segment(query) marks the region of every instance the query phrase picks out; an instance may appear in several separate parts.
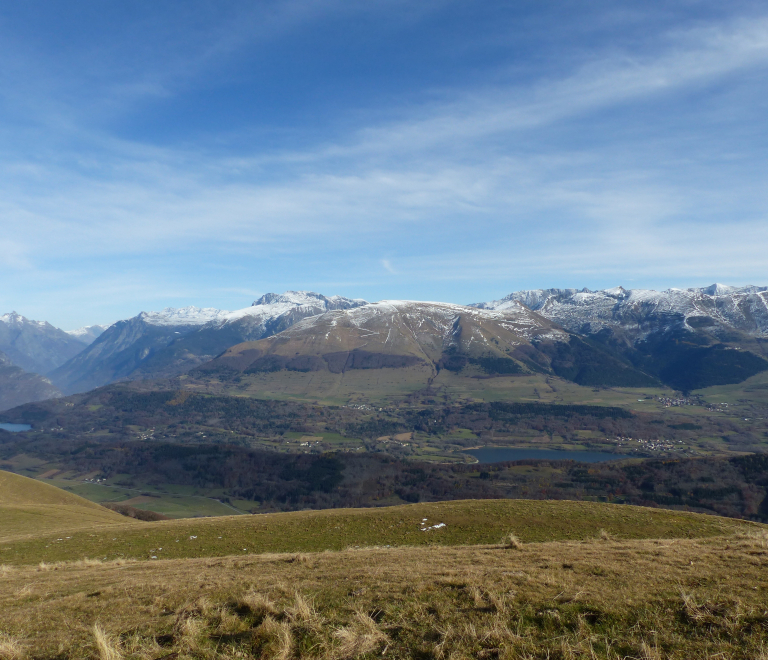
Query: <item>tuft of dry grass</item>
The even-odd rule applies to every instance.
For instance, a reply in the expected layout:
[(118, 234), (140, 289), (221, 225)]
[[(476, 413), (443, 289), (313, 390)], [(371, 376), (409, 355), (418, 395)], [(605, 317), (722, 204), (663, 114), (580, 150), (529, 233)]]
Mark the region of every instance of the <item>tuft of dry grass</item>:
[(194, 653), (200, 650), (202, 644), (204, 644), (206, 636), (206, 622), (203, 618), (193, 615), (181, 618), (178, 622), (176, 628), (178, 634), (173, 637), (178, 639), (178, 645), (182, 651), (189, 653)]
[(22, 660), (25, 655), (25, 646), (19, 638), (0, 632), (0, 660)]
[(270, 658), (273, 660), (288, 660), (291, 656), (294, 649), (294, 640), (290, 624), (285, 621), (278, 621), (271, 617), (267, 617), (260, 625), (255, 632), (254, 637), (256, 650), (260, 651), (262, 657)]
[(118, 642), (97, 623), (92, 628), (94, 640), (99, 656), (100, 660), (122, 660), (122, 654), (119, 648)]
[[(37, 564), (37, 572), (55, 571), (65, 567), (80, 568), (87, 568), (95, 566), (99, 566), (105, 563), (104, 560), (86, 558), (72, 561), (48, 562), (43, 561)], [(110, 562), (121, 566), (131, 560), (118, 559)]]
[(334, 631), (333, 636), (338, 645), (334, 648), (334, 655), (344, 660), (357, 657), (375, 651), (388, 644), (389, 638), (379, 627), (375, 620), (366, 612), (357, 609), (351, 623)]
[(502, 546), (508, 549), (522, 549), (523, 545), (522, 541), (516, 534), (509, 532), (502, 540)]
[(267, 596), (251, 588), (244, 594), (235, 600), (233, 604), (235, 610), (242, 612), (244, 611), (249, 614), (255, 619), (261, 621), (268, 616), (274, 617), (277, 613), (277, 608), (274, 602)]
[(661, 653), (656, 645), (652, 645), (647, 642), (643, 641), (640, 646), (641, 660), (663, 660)]
[(316, 627), (322, 624), (312, 602), (296, 590), (294, 594), (293, 604), (286, 609), (286, 613), (291, 622), (296, 625), (300, 625), (308, 627)]

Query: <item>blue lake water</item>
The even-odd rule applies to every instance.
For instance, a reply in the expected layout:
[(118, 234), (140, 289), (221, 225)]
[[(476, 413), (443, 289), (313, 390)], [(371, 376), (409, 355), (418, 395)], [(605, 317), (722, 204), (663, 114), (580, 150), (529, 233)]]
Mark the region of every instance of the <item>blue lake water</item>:
[(24, 424), (0, 423), (0, 429), (11, 432), (21, 432), (31, 430), (31, 425)]
[(537, 449), (530, 449), (499, 447), (483, 447), (476, 449), (472, 449), (465, 452), (477, 458), (480, 463), (492, 463), (508, 461), (529, 460), (571, 460), (590, 463), (597, 462), (604, 462), (625, 459), (627, 456), (603, 452), (581, 451), (572, 451)]

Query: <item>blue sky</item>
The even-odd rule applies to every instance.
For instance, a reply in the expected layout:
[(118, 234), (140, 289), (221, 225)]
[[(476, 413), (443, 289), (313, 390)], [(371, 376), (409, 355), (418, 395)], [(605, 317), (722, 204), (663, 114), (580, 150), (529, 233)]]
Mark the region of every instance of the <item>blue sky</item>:
[(268, 290), (307, 289), (369, 299), (402, 298), (472, 302), (497, 298), (516, 289), (552, 287), (689, 287), (715, 282), (768, 285), (768, 11), (762, 2), (517, 2), (284, 0), (280, 2), (31, 2), (0, 7), (0, 307), (67, 328), (129, 317), (143, 310), (191, 304), (237, 310)]

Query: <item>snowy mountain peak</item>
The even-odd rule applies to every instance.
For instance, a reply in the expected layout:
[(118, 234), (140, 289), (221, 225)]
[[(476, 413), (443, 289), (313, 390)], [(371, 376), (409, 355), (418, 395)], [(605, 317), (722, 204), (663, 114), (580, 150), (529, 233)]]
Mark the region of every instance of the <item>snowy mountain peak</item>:
[(447, 364), (459, 371), (467, 365), (477, 365), (486, 360), (487, 373), (523, 373), (526, 368), (514, 360), (527, 360), (532, 355), (538, 355), (544, 365), (548, 361), (536, 346), (567, 342), (571, 336), (515, 301), (503, 312), (481, 309), (449, 303), (400, 300), (384, 300), (354, 308), (330, 311), (305, 318), (283, 331), (257, 341), (245, 342), (232, 346), (203, 369), (221, 366), (257, 373), (263, 367), (271, 371), (286, 369), (307, 373), (317, 371), (340, 373), (355, 369), (416, 369), (425, 381), (433, 377)]
[(14, 311), (0, 316), (0, 350), (6, 354), (14, 364), (26, 371), (45, 374), (62, 364), (82, 350), (83, 342), (45, 321), (30, 320)]
[(619, 286), (604, 290), (603, 293), (609, 296), (618, 298), (622, 298), (626, 297), (628, 293), (626, 289), (625, 290), (622, 286)]
[(367, 304), (367, 301), (360, 299), (351, 299), (336, 295), (329, 297), (310, 291), (287, 291), (282, 294), (270, 293), (265, 294), (257, 300), (253, 302), (252, 307), (266, 307), (276, 305), (313, 306), (321, 306), (328, 309), (347, 308)]
[(317, 314), (336, 309), (345, 309), (367, 304), (365, 300), (355, 300), (337, 296), (327, 297), (317, 293), (305, 291), (287, 291), (282, 294), (268, 293), (253, 302), (251, 306), (233, 311), (210, 308), (200, 308), (193, 306), (178, 308), (169, 308), (156, 312), (142, 312), (137, 316), (145, 323), (156, 326), (203, 326), (209, 324), (225, 324), (247, 317), (275, 317), (298, 308), (307, 308)]
[(272, 293), (266, 293), (257, 300), (253, 302), (252, 306), (260, 306), (271, 305), (277, 303), (285, 303), (299, 305), (321, 302), (326, 300), (325, 296), (314, 292), (306, 291), (287, 291), (282, 294)]
[(230, 312), (213, 308), (200, 308), (193, 306), (189, 306), (181, 308), (165, 308), (164, 310), (156, 312), (142, 312), (138, 315), (141, 320), (150, 325), (163, 326), (180, 326), (203, 325), (212, 321), (219, 320), (225, 318)]
[(262, 318), (266, 320), (276, 318), (293, 312), (300, 313), (304, 316), (319, 314), (329, 311), (355, 308), (368, 304), (364, 299), (351, 299), (340, 296), (327, 297), (318, 293), (307, 291), (287, 291), (282, 294), (270, 293), (264, 294), (249, 307), (239, 310), (223, 313), (221, 317), (214, 320), (223, 323), (229, 323), (247, 317)]
[(96, 324), (82, 327), (74, 330), (66, 331), (69, 335), (87, 345), (91, 344), (96, 339), (107, 329), (112, 325), (110, 324)]
[[(704, 288), (699, 289), (700, 292), (711, 296), (722, 296), (740, 292), (740, 288), (716, 283)], [(748, 289), (753, 287), (744, 287)]]
[(27, 318), (14, 311), (0, 316), (0, 322), (15, 326), (28, 325), (32, 325), (42, 327), (50, 326), (46, 321), (35, 321)]
[[(347, 327), (352, 333), (389, 334), (395, 327), (408, 328), (406, 335), (417, 334), (429, 328), (448, 338), (456, 331), (457, 323), (482, 324), (498, 324), (521, 337), (530, 340), (535, 337), (539, 339), (553, 339), (559, 341), (567, 340), (567, 334), (554, 328), (518, 301), (509, 301), (503, 310), (483, 309), (451, 303), (401, 300), (383, 300), (357, 307), (341, 310), (332, 310), (325, 314), (308, 317), (279, 334), (268, 339), (280, 342), (284, 336), (300, 336), (310, 331), (327, 338), (341, 327)], [(477, 338), (479, 342), (485, 343), (486, 339)]]

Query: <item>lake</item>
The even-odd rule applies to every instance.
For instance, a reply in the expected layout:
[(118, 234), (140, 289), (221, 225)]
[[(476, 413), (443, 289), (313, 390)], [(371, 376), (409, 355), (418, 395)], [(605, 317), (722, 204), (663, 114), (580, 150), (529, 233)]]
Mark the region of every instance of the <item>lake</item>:
[(508, 461), (531, 460), (571, 460), (590, 463), (597, 462), (604, 462), (628, 458), (628, 456), (613, 454), (604, 452), (582, 451), (574, 451), (496, 447), (482, 447), (477, 449), (467, 450), (463, 453), (467, 453), (478, 459), (479, 463), (494, 463)]
[(0, 423), (0, 429), (11, 432), (19, 432), (28, 431), (32, 429), (31, 425), (25, 424)]

